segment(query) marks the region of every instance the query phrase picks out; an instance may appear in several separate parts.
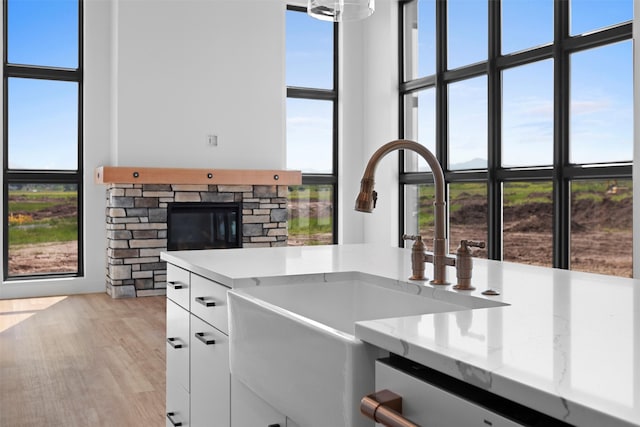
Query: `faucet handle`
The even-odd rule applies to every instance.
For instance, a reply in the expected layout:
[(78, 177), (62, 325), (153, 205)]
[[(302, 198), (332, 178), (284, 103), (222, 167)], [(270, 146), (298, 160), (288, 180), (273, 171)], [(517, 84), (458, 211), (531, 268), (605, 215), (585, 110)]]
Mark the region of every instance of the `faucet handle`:
[(408, 279), (413, 280), (427, 280), (424, 274), (425, 268), (424, 264), (425, 262), (425, 253), (426, 247), (420, 235), (411, 235), (403, 234), (403, 240), (413, 240), (414, 242), (411, 249), (411, 256), (412, 276)]
[(475, 289), (471, 284), (472, 271), (473, 267), (472, 255), (469, 249), (471, 247), (485, 248), (485, 241), (461, 240), (458, 248), (457, 248), (455, 265), (458, 282), (453, 288), (457, 290), (473, 290)]

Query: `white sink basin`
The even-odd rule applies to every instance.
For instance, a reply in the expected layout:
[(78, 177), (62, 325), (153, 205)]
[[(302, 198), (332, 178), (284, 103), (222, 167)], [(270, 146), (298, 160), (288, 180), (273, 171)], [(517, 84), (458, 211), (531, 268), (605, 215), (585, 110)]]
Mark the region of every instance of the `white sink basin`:
[(375, 348), (354, 338), (354, 326), (357, 321), (469, 309), (461, 306), (358, 280), (340, 282), (274, 286), (241, 289), (229, 291), (230, 347), (230, 366), (232, 374), (275, 408), (301, 426), (316, 427), (337, 426), (352, 427), (374, 425), (359, 414), (359, 402), (363, 396), (374, 391), (374, 361), (379, 355)]

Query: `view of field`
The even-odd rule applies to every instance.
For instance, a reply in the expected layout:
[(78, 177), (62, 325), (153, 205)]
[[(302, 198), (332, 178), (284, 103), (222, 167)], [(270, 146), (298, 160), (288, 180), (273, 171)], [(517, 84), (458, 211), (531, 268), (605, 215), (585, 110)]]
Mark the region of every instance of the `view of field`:
[(77, 271), (77, 241), (78, 235), (77, 212), (77, 193), (75, 185), (58, 185), (26, 184), (24, 185), (11, 185), (9, 192), (9, 228), (8, 232), (9, 246), (9, 276), (17, 276), (50, 273), (72, 273)]
[[(632, 189), (630, 180), (618, 181), (577, 181), (572, 184), (571, 251), (571, 269), (576, 270), (631, 277), (632, 273)], [(504, 260), (536, 265), (552, 266), (552, 182), (536, 182), (504, 183), (503, 226), (503, 244)], [(289, 209), (290, 245), (313, 244), (331, 243), (331, 215), (330, 190), (319, 191), (313, 186), (291, 187)], [(461, 239), (487, 240), (487, 204), (486, 185), (481, 183), (451, 184), (449, 201), (450, 223), (450, 253), (455, 251)], [(414, 191), (420, 202), (418, 218), (420, 232), (428, 243), (432, 235), (433, 211), (433, 186), (409, 186), (407, 191)], [(474, 249), (474, 256), (486, 257), (486, 250)]]
[[(47, 273), (71, 273), (77, 271), (77, 193), (74, 186), (33, 185), (11, 186), (9, 193), (9, 276), (16, 276)], [(572, 183), (571, 256), (571, 269), (630, 277), (632, 273), (632, 189), (630, 180), (618, 181), (580, 181)], [(503, 248), (505, 260), (551, 267), (552, 247), (552, 191), (551, 182), (505, 182), (503, 214)], [(332, 244), (332, 187), (317, 185), (291, 187), (289, 195), (289, 245)], [(486, 240), (487, 226), (486, 185), (481, 183), (466, 183), (450, 185), (450, 251), (454, 252), (461, 239)], [(418, 217), (420, 232), (428, 242), (432, 233), (433, 210), (432, 206), (433, 188), (421, 185), (407, 190), (416, 192), (420, 205)], [(486, 257), (486, 250), (474, 249), (475, 256)]]

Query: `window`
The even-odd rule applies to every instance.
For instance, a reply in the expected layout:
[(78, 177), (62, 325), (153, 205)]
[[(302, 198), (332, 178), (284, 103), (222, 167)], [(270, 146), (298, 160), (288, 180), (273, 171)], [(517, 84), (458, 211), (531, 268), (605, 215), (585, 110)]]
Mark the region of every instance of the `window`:
[(289, 187), (289, 245), (337, 244), (337, 78), (337, 24), (310, 18), (303, 7), (287, 6), (286, 35), (287, 133), (287, 169), (302, 170), (302, 185)]
[[(405, 0), (400, 3), (402, 51), (400, 93), (403, 122), (401, 137), (415, 140), (435, 152), (444, 170), (448, 193), (450, 252), (462, 238), (487, 240), (487, 249), (476, 254), (494, 259), (631, 277), (633, 120), (632, 111), (632, 0)], [(412, 153), (405, 153), (400, 179), (403, 204), (401, 232), (430, 234), (432, 179), (428, 166)]]
[(3, 175), (4, 279), (17, 279), (59, 276), (82, 276), (82, 130), (82, 2), (78, 0), (3, 0), (4, 19), (3, 130)]

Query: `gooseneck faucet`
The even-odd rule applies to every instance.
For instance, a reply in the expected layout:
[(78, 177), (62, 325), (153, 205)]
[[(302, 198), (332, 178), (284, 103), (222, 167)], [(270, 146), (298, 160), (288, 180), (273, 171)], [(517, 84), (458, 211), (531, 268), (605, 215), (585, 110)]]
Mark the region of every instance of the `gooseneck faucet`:
[(355, 210), (370, 213), (375, 207), (377, 196), (374, 186), (374, 177), (376, 166), (383, 157), (394, 150), (411, 150), (422, 156), (426, 160), (433, 172), (435, 185), (434, 216), (435, 225), (433, 243), (433, 254), (425, 253), (425, 246), (420, 235), (403, 235), (404, 240), (414, 240), (411, 257), (412, 273), (410, 280), (426, 280), (424, 273), (424, 262), (433, 262), (434, 277), (430, 283), (436, 285), (448, 285), (449, 283), (446, 278), (446, 265), (455, 266), (458, 282), (454, 288), (458, 290), (471, 290), (476, 289), (471, 285), (472, 261), (470, 247), (477, 247), (484, 248), (485, 243), (468, 240), (461, 240), (455, 258), (449, 256), (445, 225), (446, 219), (445, 184), (443, 171), (434, 155), (427, 149), (419, 143), (408, 140), (396, 140), (388, 143), (379, 148), (371, 157), (367, 165), (361, 181), (361, 189), (356, 201)]
[(449, 284), (446, 279), (446, 265), (455, 265), (455, 259), (448, 257), (448, 244), (445, 227), (446, 211), (444, 173), (435, 156), (424, 146), (414, 141), (406, 140), (396, 140), (388, 143), (379, 148), (370, 158), (361, 180), (361, 189), (356, 201), (355, 210), (363, 212), (372, 212), (377, 198), (377, 194), (374, 189), (374, 176), (377, 165), (381, 159), (392, 151), (401, 150), (412, 150), (424, 158), (432, 170), (435, 185), (434, 212), (434, 219), (435, 225), (433, 243), (433, 256), (426, 254), (423, 262), (432, 261), (434, 270), (434, 277), (431, 283), (435, 285), (445, 285)]

